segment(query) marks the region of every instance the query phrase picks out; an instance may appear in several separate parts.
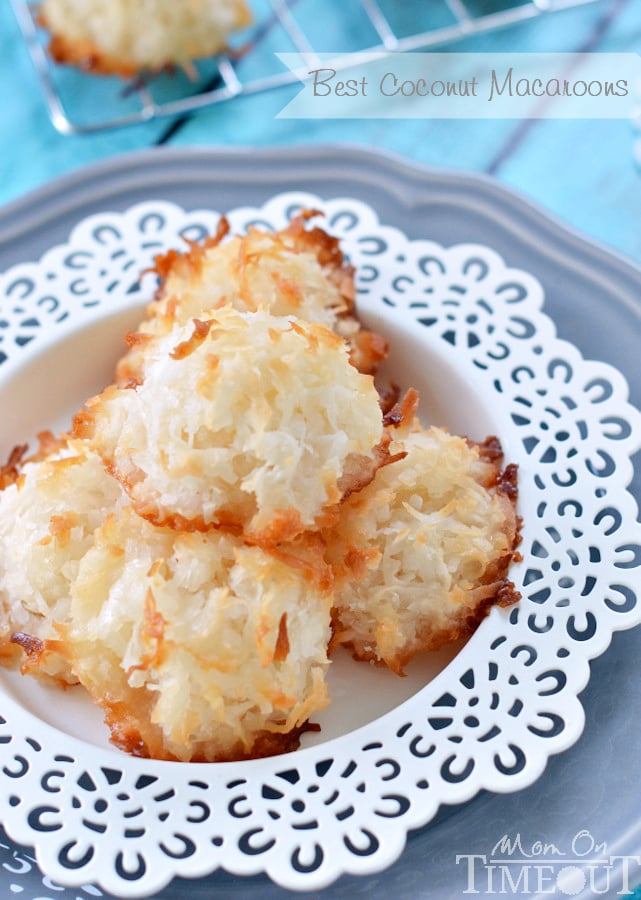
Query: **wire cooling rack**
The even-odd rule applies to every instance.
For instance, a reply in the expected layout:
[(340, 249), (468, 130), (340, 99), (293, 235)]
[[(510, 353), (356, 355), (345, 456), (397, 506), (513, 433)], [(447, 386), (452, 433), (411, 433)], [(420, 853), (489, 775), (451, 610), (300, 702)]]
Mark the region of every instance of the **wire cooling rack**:
[(89, 133), (131, 125), (162, 117), (178, 117), (239, 96), (273, 90), (295, 82), (297, 78), (275, 57), (278, 52), (302, 52), (313, 66), (316, 53), (377, 51), (390, 52), (417, 51), (447, 46), (473, 35), (490, 32), (561, 10), (590, 3), (596, 0), (429, 0), (405, 0), (277, 0), (250, 0), (255, 19), (252, 27), (237, 35), (228, 53), (196, 64), (191, 72), (164, 73), (126, 83), (118, 79), (85, 74), (53, 62), (46, 51), (47, 36), (38, 25), (38, 4), (27, 0), (10, 0), (40, 79), (53, 126), (63, 134)]

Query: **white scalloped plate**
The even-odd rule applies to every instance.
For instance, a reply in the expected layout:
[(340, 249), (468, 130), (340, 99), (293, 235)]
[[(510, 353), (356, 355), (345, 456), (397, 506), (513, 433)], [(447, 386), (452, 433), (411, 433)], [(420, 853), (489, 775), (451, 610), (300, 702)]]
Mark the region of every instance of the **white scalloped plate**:
[[(574, 346), (556, 338), (552, 321), (542, 313), (543, 291), (534, 276), (508, 266), (493, 250), (476, 244), (444, 248), (427, 240), (412, 240), (379, 222), (371, 208), (351, 198), (322, 201), (308, 193), (276, 195), (260, 209), (243, 207), (228, 214), (235, 231), (257, 222), (280, 228), (299, 206), (320, 208), (358, 270), (360, 314), (392, 341), (388, 373), (402, 385), (420, 388), (422, 418), (478, 438), (498, 433), (510, 461), (519, 463), (524, 560), (511, 571), (524, 599), (510, 610), (494, 609), (467, 644), (415, 661), (406, 680), (339, 656), (331, 671), (332, 704), (320, 720), (323, 729), (295, 753), (243, 763), (187, 765), (130, 758), (110, 747), (100, 716), (77, 690), (61, 693), (8, 672), (0, 676), (0, 741), (6, 762), (0, 772), (0, 818), (12, 839), (35, 848), (40, 868), (61, 885), (97, 884), (119, 897), (148, 896), (176, 876), (201, 877), (220, 867), (242, 876), (264, 872), (285, 888), (311, 890), (326, 886), (343, 873), (370, 874), (390, 865), (402, 852), (408, 831), (428, 823), (441, 804), (467, 801), (482, 789), (511, 793), (533, 783), (550, 757), (576, 742), (584, 723), (578, 695), (589, 679), (589, 660), (606, 650), (613, 632), (641, 623), (631, 572), (638, 549), (637, 506), (627, 488), (632, 476), (631, 456), (641, 445), (641, 415), (628, 404), (625, 378), (609, 365), (584, 360)], [(138, 277), (157, 253), (216, 228), (217, 214), (152, 200), (120, 213), (94, 214), (76, 226), (68, 243), (50, 250), (39, 263), (18, 265), (0, 278), (0, 296), (5, 307), (0, 348), (1, 454), (46, 425), (64, 426), (81, 401), (109, 379), (120, 341), (155, 288), (152, 274)]]

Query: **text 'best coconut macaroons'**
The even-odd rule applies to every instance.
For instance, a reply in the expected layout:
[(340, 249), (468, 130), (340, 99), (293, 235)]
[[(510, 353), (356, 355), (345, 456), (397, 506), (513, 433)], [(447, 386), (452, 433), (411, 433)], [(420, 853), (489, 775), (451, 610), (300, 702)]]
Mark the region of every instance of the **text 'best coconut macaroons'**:
[(242, 313), (228, 306), (212, 311), (211, 317), (178, 326), (151, 347), (144, 382), (131, 388), (111, 387), (87, 404), (87, 410), (76, 416), (75, 433), (88, 439), (127, 492), (137, 512), (153, 523), (188, 530), (202, 530), (222, 526), (238, 526), (252, 541), (273, 544), (322, 525), (323, 516), (353, 490), (370, 481), (384, 456), (382, 414), (372, 376), (359, 373), (350, 362), (346, 343), (326, 326), (264, 311)]

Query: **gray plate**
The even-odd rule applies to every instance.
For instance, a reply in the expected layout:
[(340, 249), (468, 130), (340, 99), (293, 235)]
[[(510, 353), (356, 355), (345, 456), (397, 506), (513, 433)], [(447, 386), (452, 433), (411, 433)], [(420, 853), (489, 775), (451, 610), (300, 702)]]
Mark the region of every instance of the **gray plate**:
[[(382, 222), (401, 228), (410, 237), (428, 237), (441, 243), (480, 242), (498, 251), (509, 265), (525, 268), (542, 281), (546, 294), (546, 310), (556, 323), (559, 334), (579, 347), (585, 357), (613, 363), (628, 378), (632, 403), (641, 407), (641, 382), (638, 361), (641, 350), (641, 268), (578, 234), (488, 177), (420, 168), (398, 158), (351, 146), (307, 148), (214, 150), (162, 148), (112, 159), (58, 180), (0, 210), (0, 271), (18, 262), (36, 260), (51, 246), (66, 240), (72, 227), (87, 215), (108, 209), (123, 210), (142, 199), (169, 199), (188, 209), (208, 207), (223, 211), (244, 204), (257, 205), (281, 190), (306, 189), (323, 197), (352, 196), (376, 208)], [(582, 697), (588, 719), (583, 736), (571, 750), (551, 759), (543, 776), (529, 789), (507, 796), (483, 794), (464, 806), (443, 808), (431, 825), (411, 836), (401, 860), (382, 874), (363, 878), (345, 877), (313, 897), (430, 898), (450, 900), (474, 889), (482, 895), (593, 898), (598, 892), (608, 897), (641, 883), (641, 814), (638, 784), (638, 756), (641, 745), (641, 629), (616, 634), (607, 653), (592, 663), (592, 678)], [(28, 860), (29, 851), (0, 836), (0, 895), (35, 900), (68, 900), (97, 894), (49, 887)], [(291, 895), (261, 877), (242, 879), (220, 872), (194, 883), (177, 880), (156, 896), (160, 898), (273, 898)], [(481, 859), (477, 860), (473, 884), (468, 873), (469, 855), (490, 857), (495, 844), (506, 834), (521, 841), (523, 863), (509, 866), (510, 878), (495, 868), (491, 885)], [(633, 491), (641, 499), (641, 466), (637, 455)], [(543, 850), (544, 866), (525, 854)]]

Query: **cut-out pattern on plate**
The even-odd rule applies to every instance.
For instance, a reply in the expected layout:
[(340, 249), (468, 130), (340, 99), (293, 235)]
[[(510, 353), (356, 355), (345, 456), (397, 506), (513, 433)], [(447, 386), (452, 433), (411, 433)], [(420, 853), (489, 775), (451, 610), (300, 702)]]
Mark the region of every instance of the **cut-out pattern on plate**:
[[(260, 209), (240, 208), (228, 214), (233, 231), (256, 225), (279, 229), (301, 207), (322, 209), (326, 227), (339, 236), (358, 273), (359, 305), (364, 317), (411, 334), (427, 355), (437, 354), (496, 414), (510, 460), (519, 464), (523, 560), (511, 573), (524, 599), (509, 610), (494, 610), (448, 667), (419, 693), (376, 721), (339, 738), (284, 756), (235, 764), (187, 765), (131, 759), (59, 734), (8, 695), (0, 697), (0, 743), (2, 747), (0, 817), (12, 839), (36, 848), (39, 865), (55, 882), (76, 887), (92, 882), (122, 897), (149, 894), (177, 875), (202, 876), (219, 867), (244, 876), (264, 871), (287, 889), (318, 889), (344, 873), (372, 873), (392, 863), (402, 851), (408, 830), (427, 824), (442, 803), (464, 802), (482, 789), (509, 793), (534, 782), (550, 756), (569, 747), (581, 733), (584, 714), (577, 696), (589, 679), (589, 660), (607, 649), (613, 631), (641, 623), (641, 608), (633, 582), (641, 560), (636, 503), (626, 488), (632, 476), (631, 456), (641, 445), (641, 416), (628, 404), (625, 380), (612, 366), (583, 359), (575, 347), (556, 338), (553, 324), (542, 311), (542, 289), (533, 275), (511, 268), (491, 249), (477, 245), (440, 246), (427, 240), (410, 241), (397, 230), (380, 224), (370, 207), (346, 197), (324, 202), (309, 194), (279, 194)], [(76, 227), (67, 245), (52, 249), (39, 263), (17, 266), (0, 278), (0, 380), (49, 343), (119, 309), (142, 303), (154, 290), (154, 275), (143, 273), (157, 253), (215, 230), (219, 215), (205, 211), (186, 212), (166, 202), (146, 202), (125, 212), (93, 215)]]

